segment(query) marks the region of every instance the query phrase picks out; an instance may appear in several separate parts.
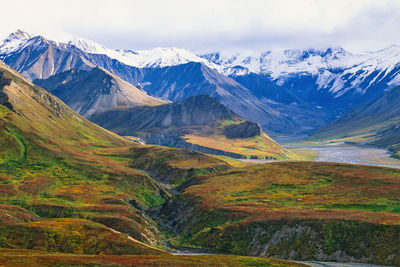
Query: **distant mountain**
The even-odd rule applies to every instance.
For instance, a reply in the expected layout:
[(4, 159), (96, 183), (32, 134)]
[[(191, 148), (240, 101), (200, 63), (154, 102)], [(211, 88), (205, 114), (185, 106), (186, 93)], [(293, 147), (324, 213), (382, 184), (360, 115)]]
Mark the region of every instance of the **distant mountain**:
[(341, 48), (330, 48), (323, 50), (310, 49), (306, 50), (267, 51), (253, 54), (237, 53), (226, 55), (222, 53), (212, 53), (200, 56), (221, 67), (222, 73), (235, 79), (248, 81), (245, 86), (249, 88), (256, 88), (260, 96), (270, 97), (270, 92), (266, 90), (262, 91), (257, 86), (257, 80), (253, 83), (253, 77), (257, 76), (270, 84), (276, 85), (290, 92), (297, 97), (314, 106), (318, 106), (335, 117), (343, 112), (347, 111), (349, 107), (373, 100), (382, 95), (385, 89), (400, 84), (400, 46), (395, 45), (378, 51), (364, 54), (352, 54)]
[(243, 157), (266, 158), (280, 158), (285, 157), (285, 149), (275, 142), (263, 132), (259, 125), (245, 120), (210, 96), (206, 95), (190, 97), (182, 101), (158, 106), (147, 106), (113, 110), (95, 114), (89, 117), (94, 122), (121, 135), (128, 136), (137, 136), (144, 139), (146, 143), (175, 147), (185, 148), (213, 154), (224, 155), (239, 158)]
[(88, 70), (96, 66), (90, 62), (84, 52), (74, 46), (69, 45), (48, 40), (41, 36), (32, 36), (19, 30), (16, 33), (13, 33), (0, 44), (0, 59), (14, 69), (18, 71), (21, 75), (30, 80), (47, 78), (52, 75), (72, 69), (83, 69)]
[(381, 96), (387, 88), (400, 84), (400, 47), (394, 46), (375, 52), (358, 55), (350, 53), (340, 48), (274, 51), (267, 51), (260, 53), (237, 53), (229, 55), (217, 52), (198, 56), (185, 49), (171, 48), (159, 48), (139, 51), (109, 49), (90, 40), (74, 37), (59, 42), (48, 40), (41, 36), (35, 36), (19, 31), (12, 34), (0, 44), (0, 58), (29, 79), (43, 79), (70, 69), (79, 69), (88, 70), (96, 66), (100, 67), (155, 96), (167, 98), (172, 101), (182, 100), (193, 95), (207, 94), (216, 98), (242, 117), (256, 122), (269, 132), (275, 134), (294, 134), (309, 133), (326, 125), (354, 106), (371, 101)]
[[(347, 141), (366, 144), (372, 144), (386, 147), (396, 153), (400, 152), (400, 85), (387, 91), (379, 98), (369, 103), (356, 107), (331, 124), (314, 133), (311, 137), (313, 139), (343, 139)], [(400, 154), (395, 155), (400, 156)]]
[(0, 59), (11, 66), (19, 72), (26, 78), (31, 80), (39, 78), (43, 79), (55, 74), (61, 72), (74, 68), (76, 69), (81, 68), (88, 69), (95, 66), (91, 61), (91, 55), (103, 55), (112, 60), (116, 60), (126, 65), (138, 68), (152, 68), (181, 65), (190, 62), (198, 62), (216, 68), (220, 66), (210, 63), (206, 60), (184, 49), (176, 48), (157, 48), (149, 50), (134, 51), (130, 50), (112, 50), (92, 41), (85, 39), (72, 36), (69, 40), (57, 41), (50, 40), (40, 35), (35, 36), (17, 29), (17, 31), (12, 33), (0, 43)]
[[(88, 70), (97, 66), (107, 70), (111, 73), (157, 97), (161, 97), (173, 101), (178, 101), (194, 95), (207, 94), (218, 99), (222, 103), (244, 118), (260, 123), (262, 127), (270, 132), (279, 132), (292, 133), (306, 132), (326, 125), (329, 118), (322, 112), (314, 107), (293, 102), (288, 104), (276, 102), (266, 98), (262, 99), (255, 97), (249, 89), (232, 79), (223, 75), (215, 69), (205, 66), (206, 60), (193, 55), (189, 56), (188, 51), (157, 49), (152, 52), (148, 51), (143, 55), (156, 53), (152, 56), (143, 56), (141, 60), (148, 58), (149, 62), (137, 65), (153, 67), (140, 68), (128, 65), (107, 55), (117, 57), (115, 53), (119, 55), (120, 51), (111, 50), (93, 42), (77, 39), (73, 39), (65, 43), (50, 41), (40, 36), (33, 37), (27, 34), (18, 33), (10, 35), (4, 43), (0, 52), (0, 57), (26, 77), (30, 79), (42, 78), (48, 78), (53, 75), (72, 69), (79, 69)], [(80, 111), (85, 104), (95, 99), (81, 99), (76, 95), (68, 97), (68, 102), (66, 95), (61, 96), (59, 92), (53, 92), (71, 105), (73, 101), (76, 109)], [(89, 108), (85, 106), (81, 113), (85, 114)], [(55, 87), (40, 83), (47, 88)], [(202, 61), (201, 63), (190, 61), (192, 60)], [(154, 66), (154, 62), (161, 63)], [(56, 80), (63, 79), (57, 76)], [(106, 54), (93, 54), (93, 52)], [(115, 108), (114, 104), (110, 108)]]
[(325, 113), (314, 107), (307, 104), (294, 102), (288, 104), (276, 102), (265, 98), (258, 98), (247, 88), (234, 80), (221, 74), (217, 71), (199, 63), (192, 62), (176, 66), (157, 68), (144, 68), (140, 69), (125, 65), (115, 60), (109, 60), (105, 55), (97, 55), (93, 61), (95, 64), (112, 71), (117, 75), (132, 83), (142, 88), (151, 95), (175, 101), (179, 101), (195, 95), (206, 94), (211, 96), (217, 99), (236, 113), (246, 119), (257, 122), (265, 129), (271, 132), (277, 132), (296, 133), (308, 131), (326, 125), (328, 117)]
[(60, 73), (43, 80), (37, 79), (32, 82), (44, 88), (61, 99), (70, 107), (85, 117), (92, 115), (93, 113), (100, 112), (120, 107), (130, 107), (140, 105), (155, 105), (164, 104), (168, 102), (149, 95), (144, 91), (135, 87), (131, 84), (114, 75), (103, 69), (96, 67), (89, 71), (83, 70), (77, 70), (73, 69), (65, 72)]
[(139, 68), (156, 68), (161, 67), (174, 66), (188, 63), (189, 62), (197, 62), (208, 66), (211, 68), (219, 69), (220, 67), (197, 55), (185, 49), (173, 47), (171, 48), (164, 48), (160, 47), (147, 50), (115, 50), (107, 48), (93, 41), (82, 38), (71, 36), (70, 40), (63, 41), (69, 45), (74, 46), (88, 54), (94, 54), (105, 55), (110, 58), (118, 60), (118, 61), (127, 65)]

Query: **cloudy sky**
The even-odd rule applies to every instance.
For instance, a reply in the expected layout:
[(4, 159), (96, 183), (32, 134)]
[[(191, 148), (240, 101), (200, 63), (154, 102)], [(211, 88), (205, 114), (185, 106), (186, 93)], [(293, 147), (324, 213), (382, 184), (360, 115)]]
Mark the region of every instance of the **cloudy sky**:
[(157, 47), (182, 47), (198, 52), (222, 50), (257, 50), (288, 48), (323, 48), (333, 46), (340, 46), (353, 52), (381, 49), (392, 44), (400, 44), (400, 0), (201, 0), (197, 1), (183, 0), (162, 0), (158, 1), (146, 0), (71, 0), (67, 1), (49, 0), (24, 1), (20, 0), (2, 0), (0, 4), (2, 10), (0, 18), (0, 37), (4, 37), (17, 29), (52, 37), (58, 38), (65, 32), (96, 41), (111, 48), (145, 49)]

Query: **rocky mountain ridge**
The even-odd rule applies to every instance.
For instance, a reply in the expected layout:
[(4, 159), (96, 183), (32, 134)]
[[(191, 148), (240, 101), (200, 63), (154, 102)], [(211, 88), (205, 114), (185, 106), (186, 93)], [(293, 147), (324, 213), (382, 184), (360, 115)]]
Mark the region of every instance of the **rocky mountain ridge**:
[(36, 79), (32, 82), (44, 88), (61, 99), (74, 110), (86, 117), (98, 112), (109, 110), (120, 107), (128, 107), (144, 105), (153, 106), (167, 103), (169, 102), (149, 95), (144, 91), (135, 87), (129, 83), (101, 68), (96, 67), (90, 70), (79, 70), (74, 69), (54, 75), (47, 79)]

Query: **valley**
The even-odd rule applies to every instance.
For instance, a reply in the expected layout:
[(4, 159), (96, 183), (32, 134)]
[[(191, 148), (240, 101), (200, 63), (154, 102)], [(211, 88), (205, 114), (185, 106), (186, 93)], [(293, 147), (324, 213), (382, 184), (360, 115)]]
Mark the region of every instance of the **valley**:
[(395, 168), (400, 168), (400, 160), (393, 158), (391, 153), (386, 149), (369, 146), (363, 146), (339, 143), (334, 144), (316, 145), (304, 144), (306, 145), (287, 144), (283, 144), (283, 146), (289, 149), (295, 148), (308, 149), (317, 152), (317, 156), (313, 160), (317, 162), (332, 162), (341, 163), (358, 164), (376, 166)]
[(248, 54), (203, 53), (198, 55), (181, 48), (158, 48), (134, 51), (107, 48), (89, 40), (75, 37), (63, 42), (18, 30), (0, 42), (0, 178), (0, 261), (12, 266), (28, 265), (33, 266), (75, 265), (102, 266), (138, 265), (145, 266), (333, 266), (345, 261), (347, 266), (369, 264), (400, 266), (400, 169), (400, 110), (398, 104), (400, 100), (400, 51), (398, 46), (358, 55), (339, 48), (270, 51)]

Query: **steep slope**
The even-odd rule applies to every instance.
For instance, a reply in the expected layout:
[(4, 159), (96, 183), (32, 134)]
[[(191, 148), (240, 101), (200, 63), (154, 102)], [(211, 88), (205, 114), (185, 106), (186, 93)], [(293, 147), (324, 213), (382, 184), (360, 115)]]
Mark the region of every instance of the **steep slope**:
[(14, 69), (18, 71), (21, 75), (29, 80), (48, 78), (48, 77), (57, 73), (75, 68), (88, 70), (95, 66), (87, 60), (87, 57), (84, 52), (71, 45), (56, 42), (48, 40), (41, 36), (32, 36), (26, 33), (19, 31), (17, 31), (4, 40), (0, 47), (0, 59)]
[(396, 153), (400, 150), (400, 109), (399, 105), (400, 101), (400, 86), (397, 86), (384, 93), (384, 95), (374, 101), (357, 107), (350, 111), (334, 122), (326, 127), (318, 131), (309, 138), (314, 139), (343, 139), (349, 141), (367, 144), (373, 144), (389, 148), (391, 150)]
[(157, 105), (166, 103), (166, 101), (150, 96), (145, 92), (137, 88), (125, 81), (103, 69), (96, 67), (89, 71), (74, 69), (51, 76), (50, 78), (41, 80), (37, 79), (33, 81), (33, 83), (46, 89), (54, 95), (58, 97), (74, 110), (84, 116), (87, 117), (97, 112), (101, 112), (119, 107), (128, 107), (146, 105)]
[(184, 100), (169, 104), (151, 107), (139, 107), (124, 109), (118, 109), (96, 114), (88, 118), (98, 124), (121, 135), (130, 136), (137, 136), (143, 139), (148, 143), (176, 147), (186, 148), (212, 154), (227, 155), (234, 157), (278, 158), (285, 157), (285, 150), (262, 131), (259, 125), (245, 120), (213, 98), (206, 95), (192, 96)]
[[(0, 61), (1, 98), (0, 103), (0, 144), (3, 149), (0, 152), (0, 203), (20, 206), (40, 216), (36, 220), (42, 221), (48, 218), (83, 218), (90, 221), (70, 219), (69, 224), (86, 225), (90, 228), (89, 232), (94, 233), (99, 229), (110, 238), (120, 238), (133, 253), (142, 246), (135, 241), (129, 241), (125, 235), (113, 233), (107, 226), (128, 233), (138, 239), (150, 243), (155, 243), (159, 234), (150, 221), (143, 218), (138, 210), (129, 205), (129, 200), (134, 200), (145, 207), (162, 200), (161, 196), (169, 194), (150, 177), (128, 167), (126, 163), (103, 155), (111, 152), (128, 151), (132, 145), (124, 139), (84, 119), (47, 91), (28, 82)], [(17, 227), (40, 237), (42, 225), (32, 226), (28, 223)], [(7, 241), (5, 234), (12, 230), (7, 226), (1, 230), (7, 246), (18, 247), (11, 244), (12, 233)], [(29, 245), (29, 239), (20, 242), (22, 249)], [(97, 246), (101, 241), (101, 237), (93, 240), (93, 246)], [(82, 240), (77, 237), (81, 242), (71, 237), (70, 242), (77, 242), (79, 248)], [(56, 228), (51, 230), (56, 235), (63, 234)], [(65, 248), (71, 245), (59, 239), (57, 242), (64, 242)], [(43, 229), (52, 228), (43, 222)], [(7, 218), (0, 224), (8, 224)], [(46, 242), (48, 236), (44, 236), (42, 242)], [(152, 197), (145, 196), (151, 192)], [(97, 223), (104, 224), (101, 228)], [(110, 247), (107, 253), (112, 253)], [(38, 246), (42, 243), (38, 240)]]
[(298, 134), (311, 132), (326, 125), (354, 106), (374, 100), (382, 95), (386, 89), (400, 83), (400, 50), (398, 46), (392, 46), (382, 50), (358, 55), (350, 53), (340, 48), (274, 51), (265, 51), (261, 53), (237, 53), (229, 55), (218, 53), (197, 56), (187, 50), (175, 48), (158, 48), (144, 51), (116, 50), (109, 49), (92, 41), (74, 37), (63, 42), (54, 42), (39, 36), (33, 36), (20, 31), (10, 35), (0, 46), (0, 58), (29, 79), (44, 78), (71, 69), (88, 69), (99, 66), (153, 95), (167, 98), (172, 101), (181, 100), (193, 95), (208, 94), (216, 98), (243, 117), (261, 124), (270, 133)]

